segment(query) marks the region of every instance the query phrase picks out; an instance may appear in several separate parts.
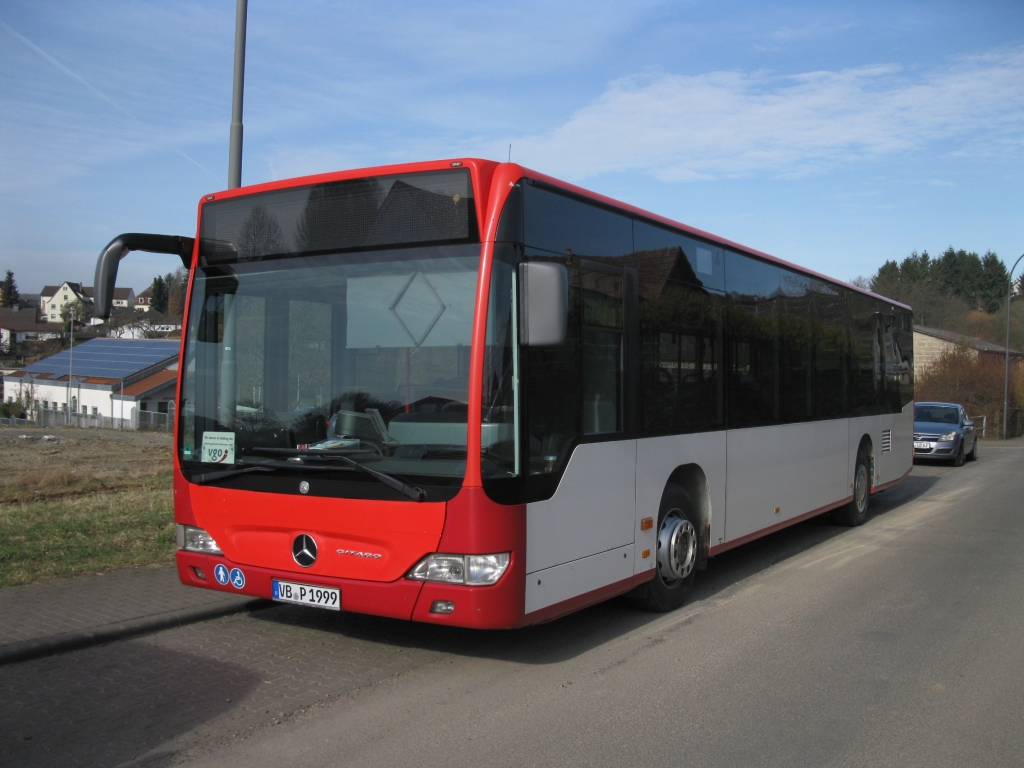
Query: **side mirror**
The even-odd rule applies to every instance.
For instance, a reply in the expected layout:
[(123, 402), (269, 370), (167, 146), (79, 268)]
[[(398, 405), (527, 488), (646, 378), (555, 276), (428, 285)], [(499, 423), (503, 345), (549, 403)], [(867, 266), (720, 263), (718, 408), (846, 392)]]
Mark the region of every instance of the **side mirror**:
[(973, 419), (969, 419), (964, 422), (964, 427), (971, 428), (975, 427), (975, 422)]
[(522, 345), (532, 347), (561, 346), (566, 338), (568, 312), (568, 277), (565, 265), (547, 262), (527, 262), (519, 264), (521, 320), (520, 336)]
[(119, 261), (131, 251), (135, 250), (178, 255), (186, 269), (190, 268), (194, 242), (193, 238), (136, 233), (126, 233), (114, 238), (102, 251), (97, 262), (94, 281), (94, 297), (93, 316), (102, 319), (109, 319), (118, 269)]

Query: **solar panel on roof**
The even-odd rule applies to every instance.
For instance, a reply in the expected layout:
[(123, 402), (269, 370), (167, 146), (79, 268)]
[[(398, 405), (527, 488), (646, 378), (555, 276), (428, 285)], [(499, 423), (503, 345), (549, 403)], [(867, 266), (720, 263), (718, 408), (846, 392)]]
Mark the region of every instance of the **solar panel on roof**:
[(50, 373), (55, 376), (62, 376), (71, 372), (77, 376), (96, 376), (112, 378), (126, 378), (178, 355), (179, 341), (147, 340), (95, 339), (75, 346), (73, 352), (73, 359), (70, 351), (66, 350), (27, 366), (24, 370), (31, 373)]

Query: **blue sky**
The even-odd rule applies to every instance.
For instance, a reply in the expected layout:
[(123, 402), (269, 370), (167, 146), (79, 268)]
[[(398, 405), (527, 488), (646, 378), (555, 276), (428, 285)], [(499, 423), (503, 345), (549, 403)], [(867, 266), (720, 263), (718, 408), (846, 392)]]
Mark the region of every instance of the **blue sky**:
[[(484, 3), (280, 2), (249, 0), (243, 184), (380, 163), (462, 156), (511, 157), (518, 162), (842, 279), (872, 274), (883, 261), (923, 249), (993, 250), (1011, 263), (1024, 249), (1024, 2), (817, 3), (693, 2)], [(199, 197), (226, 187), (235, 1), (58, 2), (2, 0), (0, 10), (0, 269), (12, 268), (23, 293), (66, 279), (91, 281), (97, 254), (112, 237), (127, 230), (193, 235)], [(120, 283), (142, 290), (154, 275), (174, 268), (176, 259), (136, 254), (123, 262)]]

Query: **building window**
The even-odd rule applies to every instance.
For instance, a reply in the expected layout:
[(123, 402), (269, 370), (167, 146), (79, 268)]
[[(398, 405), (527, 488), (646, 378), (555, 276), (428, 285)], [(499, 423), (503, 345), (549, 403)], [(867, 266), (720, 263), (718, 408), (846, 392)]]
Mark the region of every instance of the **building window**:
[(98, 414), (98, 408), (94, 406), (92, 408), (92, 414), (93, 416), (97, 416)]
[(148, 402), (144, 401), (140, 403), (140, 410), (144, 411), (148, 411)]

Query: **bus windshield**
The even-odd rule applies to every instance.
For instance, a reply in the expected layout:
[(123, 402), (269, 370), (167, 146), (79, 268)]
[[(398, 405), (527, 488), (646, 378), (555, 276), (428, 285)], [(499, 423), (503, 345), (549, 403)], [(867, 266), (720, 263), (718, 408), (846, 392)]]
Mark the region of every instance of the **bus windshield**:
[(185, 468), (207, 472), (215, 465), (258, 465), (356, 474), (342, 461), (330, 462), (332, 451), (381, 471), (435, 485), (459, 485), (465, 473), (470, 342), (481, 245), (464, 243), (236, 261), (195, 267), (181, 402), (180, 458)]

